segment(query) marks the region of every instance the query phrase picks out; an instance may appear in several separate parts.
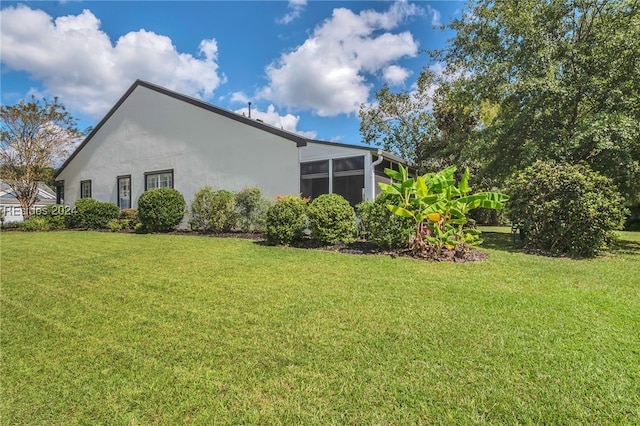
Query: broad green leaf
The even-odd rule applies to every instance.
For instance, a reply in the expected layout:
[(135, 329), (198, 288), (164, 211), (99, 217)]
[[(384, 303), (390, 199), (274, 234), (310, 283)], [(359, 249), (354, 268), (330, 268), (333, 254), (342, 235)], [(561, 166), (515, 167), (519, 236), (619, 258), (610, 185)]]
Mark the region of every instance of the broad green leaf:
[(459, 186), (459, 190), (464, 194), (469, 192), (470, 190), (468, 183), (469, 177), (470, 172), (468, 167), (467, 167), (461, 179)]
[(392, 179), (399, 182), (403, 180), (402, 178), (402, 174), (399, 172), (395, 170), (389, 168), (385, 168), (384, 171), (385, 174)]
[(378, 184), (383, 193), (389, 194), (402, 195), (402, 194), (395, 186), (380, 182)]
[(402, 217), (411, 218), (415, 218), (414, 214), (401, 206), (387, 205), (386, 208), (396, 215)]
[(425, 178), (421, 176), (416, 179), (415, 185), (416, 193), (417, 197), (421, 198), (421, 199), (427, 196), (429, 191), (429, 190), (425, 182)]

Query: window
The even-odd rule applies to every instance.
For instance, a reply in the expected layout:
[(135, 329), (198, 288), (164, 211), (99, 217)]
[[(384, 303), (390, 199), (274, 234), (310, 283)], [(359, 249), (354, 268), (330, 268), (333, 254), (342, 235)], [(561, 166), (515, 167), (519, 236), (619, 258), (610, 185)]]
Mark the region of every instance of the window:
[[(365, 156), (352, 157), (303, 163), (300, 164), (301, 182), (301, 191), (303, 197), (309, 197), (313, 199), (323, 194), (334, 193), (341, 195), (349, 201), (352, 207), (363, 201), (364, 183), (364, 174)], [(330, 180), (330, 160), (331, 162), (331, 173), (332, 175)]]
[(364, 156), (346, 158), (333, 160), (333, 169), (332, 192), (343, 196), (353, 206), (363, 201), (364, 183)]
[(131, 175), (121, 176), (117, 177), (118, 195), (118, 205), (120, 209), (124, 209), (131, 208)]
[(92, 196), (92, 185), (91, 180), (85, 180), (80, 182), (80, 198), (91, 198)]
[(301, 188), (302, 196), (305, 197), (315, 198), (323, 194), (329, 193), (329, 160), (328, 160), (305, 163), (300, 164), (301, 176)]
[(160, 188), (173, 188), (173, 169), (168, 170), (149, 172), (145, 173), (145, 190), (148, 190)]
[(54, 185), (56, 190), (56, 204), (64, 204), (64, 181), (56, 181)]

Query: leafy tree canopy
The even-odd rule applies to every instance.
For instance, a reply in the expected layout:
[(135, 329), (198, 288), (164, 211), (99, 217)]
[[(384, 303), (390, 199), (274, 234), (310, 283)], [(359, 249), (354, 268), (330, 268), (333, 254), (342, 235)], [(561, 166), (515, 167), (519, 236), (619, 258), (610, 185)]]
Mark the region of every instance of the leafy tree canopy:
[(409, 161), (414, 162), (418, 160), (418, 147), (436, 131), (435, 120), (429, 109), (433, 99), (431, 88), (435, 81), (436, 75), (428, 70), (424, 70), (419, 77), (414, 91), (404, 91), (394, 94), (387, 85), (375, 93), (376, 101), (370, 105), (361, 105), (359, 115), (361, 119), (360, 129), (364, 143), (381, 145), (385, 150), (392, 152)]
[(488, 116), (474, 134), (472, 155), (483, 163), (485, 173), (501, 180), (538, 160), (552, 160), (574, 164), (583, 163), (613, 179), (629, 201), (637, 199), (640, 189), (640, 33), (640, 3), (632, 0), (543, 0), (499, 1), (479, 0), (470, 4), (466, 13), (449, 26), (457, 32), (444, 50), (434, 54), (448, 65), (448, 74), (465, 75), (458, 83), (458, 96), (478, 111), (490, 104), (494, 116)]
[(640, 2), (632, 0), (477, 0), (469, 3), (461, 18), (454, 20), (449, 27), (457, 32), (444, 49), (430, 53), (433, 59), (446, 64), (446, 70), (441, 76), (425, 70), (420, 77), (416, 89), (411, 92), (392, 93), (387, 86), (376, 93), (376, 105), (360, 108), (361, 133), (365, 142), (378, 144), (432, 170), (452, 165), (473, 167), (482, 187), (501, 185), (507, 177), (541, 159), (573, 164), (584, 163), (613, 180), (629, 202), (638, 201), (640, 192), (640, 40)]

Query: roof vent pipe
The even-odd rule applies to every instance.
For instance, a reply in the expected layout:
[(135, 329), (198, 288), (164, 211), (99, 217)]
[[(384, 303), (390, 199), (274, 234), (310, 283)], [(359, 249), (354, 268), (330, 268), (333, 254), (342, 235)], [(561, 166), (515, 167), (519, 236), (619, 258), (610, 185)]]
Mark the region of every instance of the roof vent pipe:
[(248, 105), (248, 118), (251, 118), (251, 103), (249, 100)]

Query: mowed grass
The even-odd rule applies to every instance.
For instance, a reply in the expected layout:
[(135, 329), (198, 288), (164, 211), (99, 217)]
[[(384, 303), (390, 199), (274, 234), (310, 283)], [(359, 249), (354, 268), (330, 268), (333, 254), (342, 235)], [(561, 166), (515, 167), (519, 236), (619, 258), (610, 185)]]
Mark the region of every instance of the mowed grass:
[(486, 240), (491, 257), (485, 262), (464, 264), (434, 263), (404, 258), (349, 255), (325, 251), (263, 246), (247, 240), (167, 235), (142, 235), (68, 231), (45, 233), (1, 233), (1, 345), (0, 408), (2, 424), (35, 425), (112, 424), (116, 425), (239, 424), (385, 424), (640, 424), (640, 233), (623, 233), (622, 245), (614, 252), (593, 260), (572, 260), (532, 256), (512, 250), (509, 233), (487, 233)]

